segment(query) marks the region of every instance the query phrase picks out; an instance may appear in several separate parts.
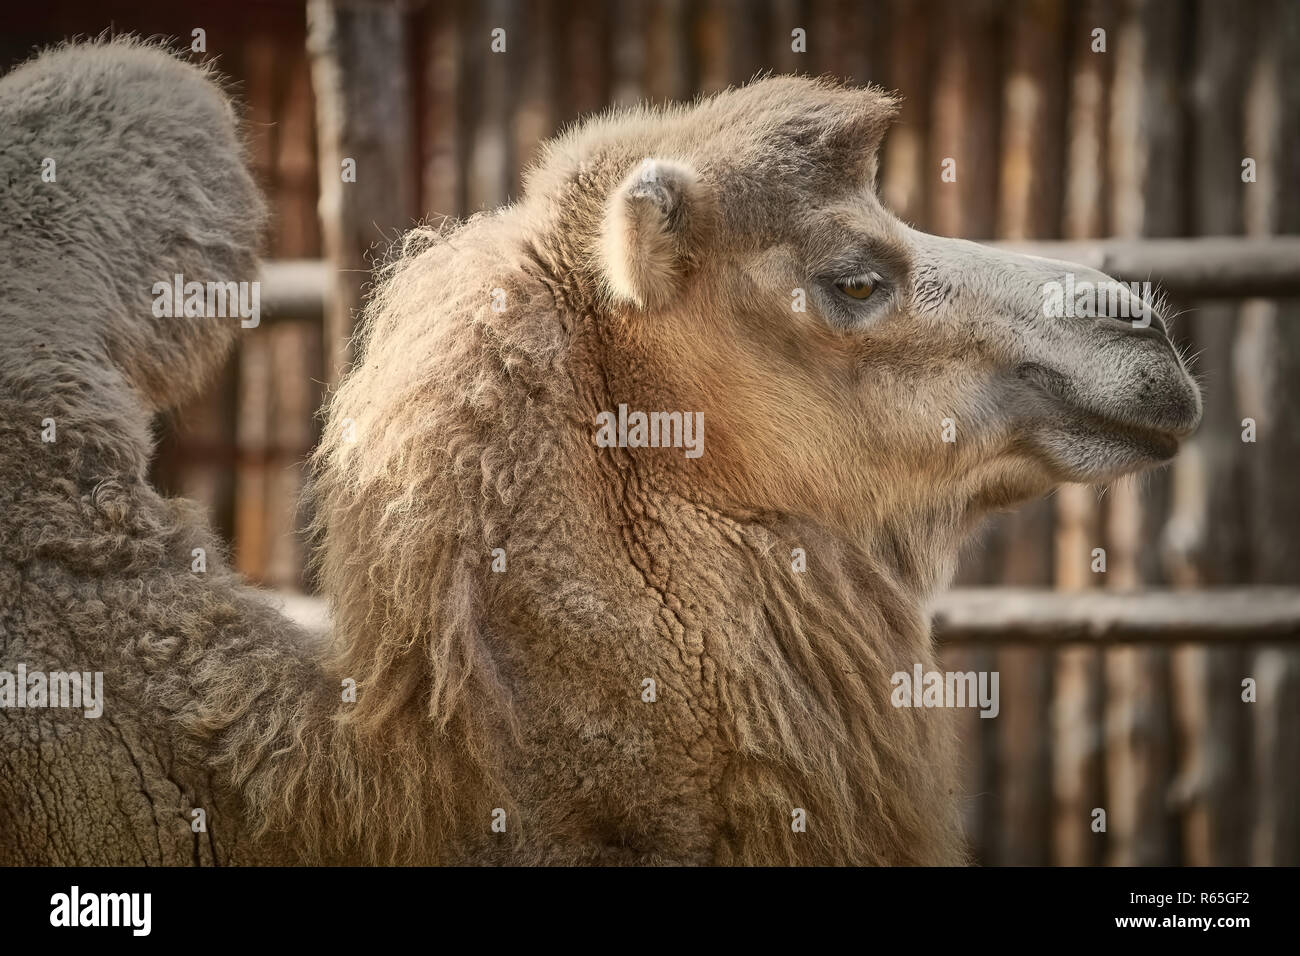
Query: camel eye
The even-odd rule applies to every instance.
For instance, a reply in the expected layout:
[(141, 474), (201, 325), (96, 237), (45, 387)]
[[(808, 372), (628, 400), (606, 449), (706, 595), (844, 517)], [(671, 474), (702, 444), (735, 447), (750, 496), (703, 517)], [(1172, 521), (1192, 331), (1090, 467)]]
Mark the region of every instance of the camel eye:
[(838, 289), (850, 297), (857, 300), (864, 300), (870, 297), (876, 288), (876, 282), (874, 276), (862, 275), (839, 280), (835, 284)]

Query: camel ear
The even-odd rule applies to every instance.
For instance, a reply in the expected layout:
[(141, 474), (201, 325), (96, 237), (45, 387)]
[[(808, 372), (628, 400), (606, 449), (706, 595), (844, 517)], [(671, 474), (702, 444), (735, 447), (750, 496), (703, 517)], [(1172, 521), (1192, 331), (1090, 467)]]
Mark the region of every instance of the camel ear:
[(613, 299), (646, 309), (664, 306), (675, 296), (696, 255), (701, 224), (705, 217), (707, 195), (694, 170), (681, 162), (659, 159), (644, 159), (611, 195), (603, 218), (600, 251), (605, 284)]

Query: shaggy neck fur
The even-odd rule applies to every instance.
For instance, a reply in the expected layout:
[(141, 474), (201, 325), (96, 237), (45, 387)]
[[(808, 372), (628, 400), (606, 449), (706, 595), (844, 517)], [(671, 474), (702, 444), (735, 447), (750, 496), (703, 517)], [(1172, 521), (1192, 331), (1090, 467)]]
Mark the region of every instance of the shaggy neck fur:
[[(338, 646), (335, 672), (358, 679), (359, 703), (339, 719), (356, 734), (391, 743), (424, 787), (422, 803), (448, 830), (422, 834), (421, 850), (445, 861), (462, 853), (520, 861), (950, 862), (961, 858), (951, 781), (933, 757), (949, 745), (944, 713), (890, 707), (890, 674), (933, 661), (922, 596), (931, 588), (932, 546), (952, 530), (940, 519), (902, 519), (855, 543), (809, 521), (769, 514), (723, 514), (639, 471), (628, 455), (594, 447), (591, 422), (611, 400), (588, 363), (598, 363), (601, 302), (562, 263), (582, 258), (563, 241), (519, 241), (514, 211), (478, 218), (454, 233), (410, 236), (368, 309), (364, 356), (331, 402), (330, 424), (317, 459), (314, 491), (322, 582), (332, 601)], [(388, 796), (388, 818), (413, 831), (424, 826), (405, 793)], [(488, 813), (499, 806), (516, 824), (500, 839), (488, 832)], [(790, 830), (796, 808), (818, 822), (805, 834)], [(791, 569), (794, 546), (810, 554), (807, 573)], [(656, 704), (640, 699), (646, 677), (659, 687)], [(503, 288), (510, 308), (492, 310), (492, 289)], [(498, 547), (509, 563), (503, 574), (491, 570)], [(576, 742), (555, 756), (556, 738)]]
[[(203, 72), (131, 43), (56, 53), (0, 82), (0, 111), (18, 132), (0, 164), (14, 190), (0, 201), (18, 227), (0, 231), (12, 283), (1, 306), (15, 328), (0, 364), (0, 431), (19, 452), (0, 459), (11, 499), (0, 528), (0, 616), (5, 652), (104, 670), (110, 697), (105, 722), (73, 731), (139, 774), (159, 858), (189, 847), (188, 807), (211, 809), (210, 858), (247, 861), (608, 863), (926, 863), (961, 859), (944, 712), (892, 708), (890, 674), (933, 661), (923, 603), (952, 521), (942, 510), (897, 504), (863, 527), (830, 527), (790, 508), (744, 509), (719, 476), (687, 480), (671, 463), (593, 444), (594, 414), (619, 400), (610, 332), (629, 320), (600, 271), (603, 204), (635, 158), (623, 131), (654, 137), (666, 118), (646, 110), (592, 132), (602, 160), (586, 162), (583, 141), (562, 140), (529, 186), (530, 201), (441, 234), (419, 229), (406, 239), (366, 308), (363, 356), (332, 399), (312, 487), (320, 578), (333, 610), (333, 646), (320, 649), (238, 582), (194, 507), (160, 498), (144, 479), (150, 414), (199, 389), (238, 331), (229, 320), (153, 318), (150, 293), (156, 280), (250, 280), (262, 214), (224, 99)], [(809, 118), (800, 92), (786, 84), (788, 127), (768, 129), (782, 157), (873, 141), (881, 112), (830, 99)], [(651, 310), (689, 284), (697, 253), (665, 232), (653, 247), (675, 274), (637, 307)], [(682, 187), (696, 226), (712, 217), (690, 171), (663, 162), (657, 188)], [(755, 101), (735, 114), (725, 102), (703, 106), (698, 122), (748, 131), (765, 108)], [(62, 143), (59, 189), (34, 177), (48, 143)], [(831, 188), (824, 170), (812, 163), (808, 188)], [(39, 441), (44, 417), (55, 419), (56, 443)], [(115, 134), (86, 142), (81, 130), (104, 127)], [(206, 571), (191, 569), (194, 548), (207, 552)], [(807, 569), (791, 568), (793, 548), (806, 551)], [(648, 277), (633, 268), (622, 278), (639, 289)]]

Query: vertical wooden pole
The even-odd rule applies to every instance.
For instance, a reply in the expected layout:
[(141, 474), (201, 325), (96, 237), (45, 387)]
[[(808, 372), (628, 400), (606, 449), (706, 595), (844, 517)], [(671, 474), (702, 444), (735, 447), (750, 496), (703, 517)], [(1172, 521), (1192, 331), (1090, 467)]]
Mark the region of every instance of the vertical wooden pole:
[(461, 118), (459, 102), (461, 94), (464, 51), (461, 33), (461, 4), (454, 2), (445, 2), (424, 7), (418, 20), (420, 57), (420, 74), (417, 79), (421, 92), (417, 114), (419, 126), (421, 173), (421, 213), (436, 224), (444, 218), (457, 219), (464, 215), (464, 179)]
[[(1101, 653), (1092, 647), (1066, 648), (1057, 654), (1052, 719), (1053, 790), (1054, 804), (1052, 860), (1063, 866), (1095, 865), (1101, 861), (1107, 835), (1092, 831), (1094, 809), (1106, 807), (1102, 739), (1103, 686)], [(1103, 236), (1106, 226), (1106, 96), (1110, 81), (1110, 57), (1092, 50), (1092, 29), (1110, 27), (1113, 9), (1108, 0), (1092, 0), (1069, 11), (1066, 20), (1069, 86), (1063, 135), (1066, 147), (1062, 202), (1062, 234), (1069, 239), (1085, 239)], [(1057, 589), (1075, 592), (1097, 586), (1097, 576), (1092, 570), (1092, 550), (1101, 544), (1096, 488), (1066, 484), (1056, 495), (1055, 572)]]
[[(792, 31), (797, 28), (808, 32), (813, 29), (811, 4), (804, 0), (770, 0), (769, 5), (771, 16), (770, 34), (772, 65), (777, 73), (809, 73), (812, 68), (809, 58), (811, 52), (797, 53), (792, 48)], [(812, 40), (809, 39), (808, 51), (812, 49)]]
[(819, 0), (813, 9), (812, 32), (817, 42), (810, 49), (815, 72), (828, 74), (839, 79), (862, 83), (870, 79), (870, 66), (874, 44), (874, 37), (869, 24), (883, 31), (887, 28), (884, 19), (887, 12), (882, 3), (874, 3), (869, 0)]
[(697, 79), (697, 92), (705, 94), (715, 93), (733, 84), (734, 60), (737, 50), (732, 32), (735, 26), (735, 4), (728, 0), (703, 0), (692, 6), (694, 21), (692, 32), (696, 62), (698, 66)]
[(762, 45), (763, 26), (762, 22), (765, 11), (762, 5), (744, 0), (728, 0), (725, 7), (728, 36), (728, 72), (730, 85), (740, 86), (750, 81), (760, 70), (769, 67)]
[(618, 3), (613, 6), (611, 32), (613, 53), (611, 103), (625, 108), (639, 103), (646, 95), (646, 86), (649, 72), (647, 31), (649, 23), (649, 3)]
[[(1021, 240), (1057, 235), (1061, 207), (1047, 198), (1059, 195), (1060, 135), (1056, 125), (1063, 110), (1063, 5), (1055, 0), (1027, 0), (1009, 5), (1006, 72), (1002, 79), (1002, 127), (996, 231), (1000, 237)], [(1045, 865), (1050, 862), (1052, 819), (1052, 765), (1048, 728), (1051, 720), (1053, 654), (1039, 649), (1018, 648), (1001, 651), (998, 662), (1006, 704), (997, 722), (1002, 728), (1000, 783), (1002, 840), (999, 862), (1011, 865)], [(1001, 583), (1043, 586), (1052, 583), (1051, 502), (1043, 500), (1026, 504), (1008, 525), (1008, 556)]]
[[(271, 356), (270, 406), (267, 426), (271, 455), (263, 464), (267, 491), (265, 583), (283, 591), (304, 589), (306, 556), (303, 517), (299, 507), (304, 480), (304, 464), (315, 438), (314, 415), (322, 397), (318, 387), (321, 329), (315, 323), (297, 321), (280, 323), (253, 332), (267, 337)], [(317, 185), (312, 135), (313, 119), (309, 64), (303, 42), (303, 24), (276, 34), (276, 125), (279, 131), (275, 160), (280, 197), (275, 257), (294, 259), (319, 255), (318, 220), (315, 205)]]
[(608, 102), (610, 91), (609, 37), (610, 11), (603, 5), (569, 0), (561, 6), (563, 29), (558, 31), (563, 83), (560, 87), (563, 106), (569, 113), (567, 118), (574, 119), (604, 108)]
[[(1246, 710), (1239, 693), (1246, 662), (1239, 648), (1218, 647), (1188, 652), (1183, 659), (1182, 714), (1195, 722), (1191, 738), (1200, 744), (1200, 757), (1182, 792), (1188, 799), (1187, 834), (1188, 864), (1239, 865), (1248, 862), (1251, 807)], [(1235, 306), (1203, 303), (1193, 315), (1191, 325), (1199, 356), (1198, 371), (1205, 386), (1205, 416), (1194, 443), (1203, 465), (1206, 496), (1197, 538), (1191, 550), (1197, 585), (1208, 588), (1249, 580), (1249, 552), (1242, 491), (1240, 425), (1232, 385), (1232, 354), (1237, 325)], [(1201, 235), (1238, 234), (1242, 227), (1242, 117), (1246, 20), (1232, 6), (1201, 0), (1195, 6), (1196, 21), (1192, 118), (1193, 172), (1193, 231)]]
[[(1180, 219), (1175, 194), (1166, 184), (1181, 182), (1177, 148), (1181, 143), (1179, 111), (1168, 102), (1168, 91), (1180, 89), (1182, 23), (1179, 4), (1165, 0), (1128, 0), (1111, 38), (1115, 69), (1110, 112), (1111, 234), (1127, 238), (1177, 233)], [(1170, 806), (1174, 766), (1169, 653), (1160, 648), (1117, 648), (1106, 652), (1108, 809), (1110, 834), (1108, 862), (1118, 865), (1169, 865), (1179, 859), (1177, 819)], [(1160, 525), (1143, 517), (1161, 506), (1166, 475), (1159, 473), (1142, 482), (1123, 480), (1109, 488), (1106, 513), (1107, 588), (1130, 591), (1144, 586), (1144, 570), (1159, 563), (1144, 559), (1147, 552), (1158, 552), (1158, 540), (1144, 539), (1144, 531), (1155, 531)], [(1157, 492), (1144, 498), (1143, 489)], [(1157, 179), (1162, 186), (1147, 189)]]
[(474, 16), (469, 20), (470, 29), (462, 38), (471, 68), (472, 85), (475, 89), (475, 107), (466, 115), (470, 122), (468, 167), (466, 171), (467, 201), (470, 213), (496, 208), (508, 201), (515, 178), (515, 145), (511, 132), (511, 120), (518, 80), (529, 54), (531, 38), (526, 38), (516, 4), (510, 0), (493, 0), (487, 3), (473, 5)]
[(929, 166), (930, 150), (927, 137), (930, 126), (932, 37), (928, 2), (910, 3), (906, 0), (891, 0), (888, 15), (892, 39), (886, 48), (884, 85), (904, 92), (905, 98), (899, 118), (885, 140), (880, 177), (882, 195), (886, 204), (902, 219), (923, 228), (929, 228), (927, 202), (930, 193), (933, 173)]
[[(325, 316), (325, 368), (328, 380), (336, 381), (352, 360), (350, 339), (371, 271), (373, 248), (383, 249), (415, 218), (415, 172), (412, 161), (413, 110), (407, 66), (407, 14), (400, 5), (370, 0), (309, 0), (307, 7), (308, 36), (307, 41), (316, 106), (320, 184), (319, 206), (324, 254), (332, 269), (332, 283)], [(344, 180), (344, 160), (355, 163), (355, 182)]]
[[(938, 29), (927, 157), (922, 169), (922, 183), (929, 194), (930, 228), (941, 235), (975, 238), (993, 236), (996, 227), (997, 149), (1000, 113), (999, 83), (1001, 43), (997, 8), (986, 0), (970, 3), (948, 0), (939, 6), (934, 21)], [(968, 749), (963, 785), (968, 798), (968, 834), (975, 859), (984, 863), (1000, 863), (1002, 851), (1003, 736), (999, 726), (1005, 719), (985, 720), (973, 710), (961, 714), (961, 733)], [(969, 550), (958, 578), (965, 583), (1001, 582), (1009, 553), (1007, 534), (996, 523), (984, 533), (980, 548)], [(978, 671), (999, 670), (1002, 656), (985, 649), (973, 649), (962, 666)], [(945, 160), (955, 161), (956, 182), (942, 181)], [(1004, 708), (1016, 692), (1008, 683), (1002, 684)]]
[[(272, 505), (267, 466), (271, 443), (270, 418), (272, 405), (270, 341), (264, 329), (242, 330), (237, 340), (239, 385), (236, 409), (237, 456), (235, 462), (235, 564), (240, 573), (260, 584), (268, 579), (271, 532), (266, 523)], [(282, 130), (276, 122), (276, 67), (278, 52), (272, 36), (256, 31), (249, 39), (244, 50), (246, 99), (250, 124), (266, 133), (253, 138), (252, 160), (260, 182), (271, 196), (279, 196), (279, 172), (277, 158)], [(269, 237), (269, 250), (274, 256), (279, 239), (275, 234)]]
[(685, 0), (663, 0), (650, 7), (647, 28), (647, 62), (646, 93), (650, 99), (661, 102), (689, 96), (690, 54), (688, 42), (689, 19)]
[[(1294, 484), (1300, 471), (1300, 305), (1292, 301), (1270, 302), (1255, 300), (1245, 304), (1236, 349), (1238, 407), (1242, 416), (1256, 419), (1257, 442), (1239, 445), (1249, 480), (1250, 532), (1254, 561), (1253, 583), (1291, 584), (1300, 581), (1300, 497)], [(1257, 181), (1244, 185), (1246, 232), (1251, 235), (1300, 232), (1300, 33), (1300, 7), (1281, 0), (1265, 4), (1257, 20), (1257, 53), (1246, 98), (1245, 155), (1257, 161)], [(1300, 700), (1300, 650), (1280, 647), (1256, 650), (1247, 673), (1257, 681), (1257, 703), (1250, 705), (1254, 718), (1255, 787), (1259, 797), (1250, 863), (1257, 865), (1300, 866), (1300, 728), (1296, 701)]]
[(517, 50), (510, 65), (522, 78), (514, 92), (513, 132), (514, 140), (512, 152), (514, 159), (513, 182), (516, 197), (522, 191), (522, 172), (538, 158), (537, 152), (540, 143), (553, 134), (557, 125), (555, 110), (556, 66), (553, 55), (556, 40), (555, 31), (563, 27), (558, 24), (553, 0), (539, 0), (528, 4), (522, 19), (528, 43)]

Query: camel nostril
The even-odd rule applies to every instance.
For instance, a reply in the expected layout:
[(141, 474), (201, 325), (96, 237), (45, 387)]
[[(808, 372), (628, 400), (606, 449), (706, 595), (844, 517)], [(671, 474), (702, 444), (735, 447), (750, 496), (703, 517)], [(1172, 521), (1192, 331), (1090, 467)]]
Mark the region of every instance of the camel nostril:
[(1153, 308), (1148, 305), (1144, 304), (1149, 317), (1150, 327), (1156, 330), (1163, 336), (1168, 337), (1168, 330), (1166, 325), (1158, 313)]
[(1133, 318), (1119, 318), (1110, 316), (1100, 317), (1099, 322), (1102, 326), (1127, 333), (1164, 341), (1168, 340), (1167, 329), (1163, 320), (1152, 310), (1148, 315), (1139, 315)]

